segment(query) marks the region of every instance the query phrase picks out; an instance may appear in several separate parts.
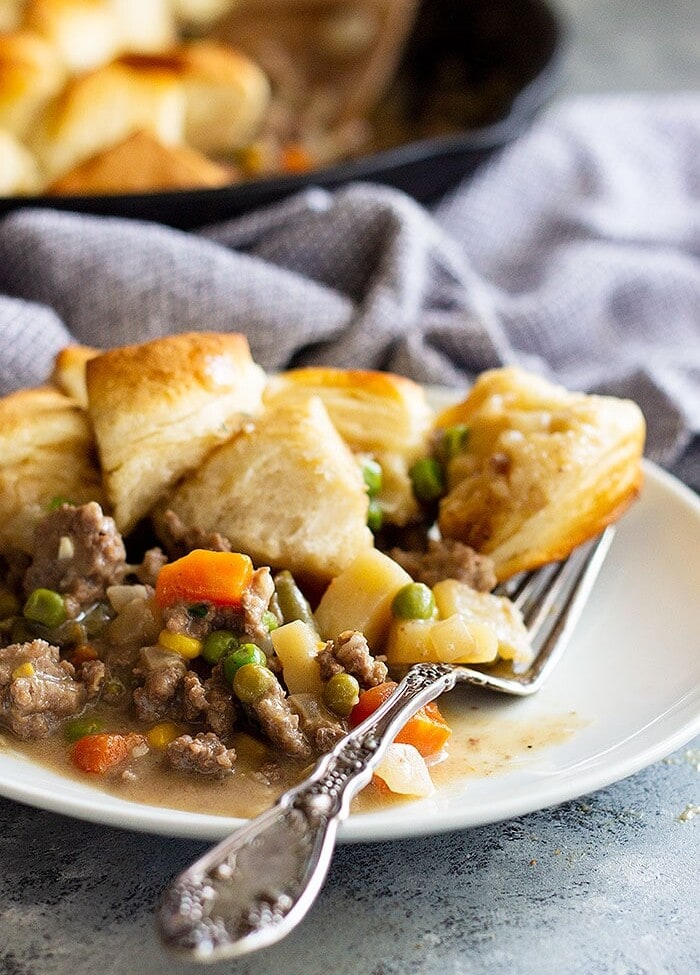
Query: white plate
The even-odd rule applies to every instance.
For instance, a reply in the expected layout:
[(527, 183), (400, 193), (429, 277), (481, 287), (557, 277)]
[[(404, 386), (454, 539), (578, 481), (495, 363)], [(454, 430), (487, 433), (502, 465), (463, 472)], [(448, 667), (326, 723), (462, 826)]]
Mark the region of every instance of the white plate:
[[(424, 834), (495, 822), (566, 801), (615, 782), (660, 759), (690, 740), (700, 729), (700, 501), (691, 491), (651, 464), (645, 464), (646, 484), (640, 500), (621, 521), (610, 553), (563, 660), (545, 688), (533, 698), (518, 701), (470, 690), (466, 702), (480, 702), (479, 721), (512, 722), (534, 729), (575, 712), (578, 728), (565, 741), (524, 753), (500, 774), (457, 778), (429, 799), (350, 817), (341, 828), (342, 841), (372, 841)], [(175, 836), (212, 839), (224, 836), (241, 821), (130, 803), (58, 775), (15, 754), (0, 752), (0, 794), (31, 805), (105, 824)]]

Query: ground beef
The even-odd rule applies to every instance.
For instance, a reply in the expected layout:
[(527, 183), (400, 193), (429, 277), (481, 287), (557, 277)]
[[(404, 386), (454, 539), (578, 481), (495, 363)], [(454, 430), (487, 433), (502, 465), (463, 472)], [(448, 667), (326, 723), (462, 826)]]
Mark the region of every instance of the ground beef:
[(345, 723), (312, 694), (302, 693), (289, 696), (289, 703), (294, 712), (299, 715), (301, 730), (310, 743), (315, 752), (322, 754), (332, 749), (337, 742), (343, 737), (347, 730)]
[(268, 636), (269, 631), (263, 620), (264, 613), (268, 610), (270, 600), (275, 590), (274, 582), (268, 567), (263, 567), (255, 571), (249, 588), (244, 592), (241, 600), (242, 620), (243, 631), (254, 642), (264, 641)]
[(142, 652), (140, 664), (134, 669), (134, 675), (145, 677), (143, 685), (134, 689), (133, 696), (137, 717), (141, 720), (150, 722), (179, 717), (182, 707), (180, 694), (185, 676), (188, 670), (185, 660), (179, 655), (165, 651), (160, 654), (156, 648), (147, 648)]
[(158, 547), (149, 549), (145, 552), (142, 563), (133, 569), (135, 575), (142, 584), (155, 588), (157, 577), (160, 570), (168, 561), (168, 556)]
[(295, 758), (306, 759), (311, 756), (311, 747), (300, 727), (300, 718), (292, 710), (281, 685), (276, 680), (270, 691), (251, 706), (264, 733), (273, 745), (285, 754)]
[(375, 686), (386, 681), (388, 673), (387, 667), (385, 663), (373, 657), (363, 633), (348, 630), (341, 633), (335, 641), (328, 641), (325, 647), (318, 655), (321, 678), (325, 682), (336, 674), (345, 671), (355, 677), (363, 688)]
[(395, 548), (391, 549), (388, 554), (405, 569), (415, 581), (422, 582), (430, 587), (445, 579), (455, 579), (483, 592), (491, 591), (497, 583), (493, 562), (488, 556), (478, 553), (473, 549), (458, 541), (450, 539), (437, 540), (431, 539), (428, 543), (428, 548), (424, 551)]
[(24, 589), (27, 594), (40, 586), (67, 595), (79, 605), (89, 604), (104, 597), (107, 587), (121, 582), (127, 571), (125, 547), (112, 518), (105, 516), (96, 501), (78, 507), (64, 505), (44, 518), (38, 525), (35, 535), (32, 563), (24, 575)]
[[(59, 649), (39, 639), (30, 643), (14, 644), (0, 650), (0, 722), (8, 727), (21, 739), (45, 738), (51, 735), (63, 721), (80, 713), (88, 697), (85, 684), (75, 679), (73, 666), (67, 661), (60, 659)], [(13, 676), (19, 666), (29, 663), (33, 668), (35, 673), (25, 676)]]
[(98, 659), (85, 661), (80, 667), (78, 673), (78, 677), (85, 687), (88, 699), (93, 699), (98, 695), (103, 685), (106, 678), (106, 667), (104, 662)]
[(230, 552), (232, 548), (230, 541), (218, 532), (206, 532), (197, 528), (187, 528), (176, 514), (169, 509), (164, 516), (159, 534), (167, 551), (172, 558), (179, 558), (195, 549), (204, 549), (212, 551)]
[(183, 735), (168, 744), (166, 751), (166, 760), (171, 767), (179, 771), (194, 772), (205, 775), (223, 776), (232, 772), (236, 758), (235, 749), (227, 748), (219, 738), (213, 733), (200, 733), (193, 737), (189, 735)]
[(228, 739), (233, 732), (237, 717), (236, 706), (230, 689), (223, 681), (219, 668), (215, 668), (211, 677), (203, 683), (194, 671), (188, 671), (184, 676), (182, 682), (182, 697), (184, 718), (189, 721), (202, 721), (215, 734), (224, 740)]
[(186, 635), (202, 641), (214, 628), (221, 629), (231, 629), (230, 625), (226, 627), (213, 624), (218, 613), (212, 603), (203, 603), (196, 604), (202, 607), (202, 616), (194, 616), (189, 611), (190, 603), (179, 602), (163, 609), (163, 625), (169, 631)]

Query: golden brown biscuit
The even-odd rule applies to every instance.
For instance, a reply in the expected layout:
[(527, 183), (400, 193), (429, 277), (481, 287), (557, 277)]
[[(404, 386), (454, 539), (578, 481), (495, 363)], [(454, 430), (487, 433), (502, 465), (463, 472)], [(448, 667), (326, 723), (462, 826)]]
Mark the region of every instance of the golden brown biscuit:
[(146, 343), (114, 349), (89, 360), (86, 367), (89, 415), (94, 427), (107, 495), (113, 508), (113, 516), (120, 531), (127, 533), (182, 476), (198, 467), (212, 449), (235, 434), (248, 416), (255, 414), (260, 405), (264, 374), (251, 358), (247, 339), (242, 335), (201, 332), (169, 336)]
[(172, 73), (164, 70), (141, 72), (120, 63), (113, 63), (70, 82), (57, 98), (47, 106), (28, 138), (28, 145), (35, 151), (49, 178), (53, 180), (84, 160), (121, 141), (139, 129), (151, 132), (165, 145), (181, 143), (184, 132), (185, 100), (182, 86)]
[(51, 44), (39, 35), (26, 31), (0, 33), (0, 129), (5, 129), (20, 138), (25, 136), (44, 105), (61, 90), (65, 81), (65, 69), (58, 54)]
[(172, 0), (172, 4), (177, 21), (187, 30), (196, 29), (200, 30), (213, 24), (241, 1), (239, 0)]
[(0, 196), (31, 194), (37, 192), (41, 185), (41, 178), (38, 164), (35, 158), (17, 138), (11, 133), (0, 129)]
[(176, 29), (171, 0), (107, 0), (107, 4), (113, 11), (118, 25), (121, 49), (124, 51), (150, 53), (167, 49), (176, 42)]
[(235, 182), (236, 174), (232, 168), (220, 165), (187, 146), (165, 146), (149, 132), (139, 131), (133, 133), (117, 144), (109, 147), (81, 162), (49, 184), (45, 191), (49, 195), (117, 194), (220, 187)]
[(30, 552), (35, 524), (45, 515), (52, 498), (63, 498), (80, 504), (94, 499), (102, 504), (103, 496), (100, 474), (96, 462), (92, 432), (87, 416), (75, 401), (49, 386), (12, 393), (0, 399), (0, 533), (0, 552), (15, 549)]
[(381, 465), (383, 472), (383, 486), (379, 496), (385, 519), (392, 524), (403, 525), (417, 517), (418, 511), (408, 472), (411, 465), (426, 453), (433, 415), (422, 387), (407, 378), (386, 372), (341, 369), (325, 367), (311, 367), (287, 371), (271, 379), (265, 392), (265, 401), (271, 405), (295, 403), (314, 395), (322, 399), (336, 428), (354, 453), (373, 456)]
[(101, 350), (92, 347), (80, 345), (74, 345), (63, 348), (56, 356), (51, 381), (66, 395), (71, 397), (86, 410), (88, 401), (86, 382), (86, 365), (89, 360), (101, 354)]
[(514, 367), (489, 371), (481, 375), (464, 401), (444, 411), (437, 419), (437, 430), (463, 423), (469, 429), (465, 447), (448, 463), (448, 493), (440, 504), (439, 527), (445, 537), (457, 539), (492, 557), (499, 580), (561, 557), (617, 519), (638, 493), (642, 480), (641, 460), (645, 436), (645, 421), (639, 408), (631, 401), (572, 392)]
[(373, 546), (372, 536), (366, 524), (368, 501), (359, 469), (318, 398), (266, 410), (234, 439), (212, 453), (195, 473), (181, 483), (165, 502), (187, 527), (220, 532), (238, 549), (249, 554), (256, 563), (287, 568), (304, 580), (326, 582), (349, 565), (360, 552)]
[(0, 0), (0, 31), (5, 32), (13, 31), (19, 27), (21, 22), (23, 12), (24, 0)]
[(63, 62), (72, 73), (84, 72), (106, 64), (118, 54), (120, 49), (120, 37), (118, 20), (110, 4), (104, 0), (27, 0), (23, 21), (25, 27), (45, 37), (59, 53)]
[(227, 155), (246, 145), (256, 134), (263, 120), (270, 101), (270, 87), (267, 77), (260, 67), (246, 56), (228, 47), (209, 41), (200, 41), (181, 45), (159, 56), (148, 57), (128, 56), (121, 61), (139, 71), (158, 70), (171, 70), (183, 85), (186, 101), (185, 141), (199, 151), (214, 155)]

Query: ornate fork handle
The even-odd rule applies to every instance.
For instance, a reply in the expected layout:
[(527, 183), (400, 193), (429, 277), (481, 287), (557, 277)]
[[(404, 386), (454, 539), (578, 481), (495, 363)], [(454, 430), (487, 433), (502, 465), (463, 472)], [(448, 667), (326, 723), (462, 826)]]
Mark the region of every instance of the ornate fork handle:
[(457, 676), (453, 667), (423, 664), (412, 667), (389, 699), (322, 758), (307, 781), (283, 794), (274, 806), (213, 848), (174, 881), (165, 894), (158, 916), (160, 934), (165, 946), (205, 962), (243, 954), (279, 941), (300, 922), (312, 904), (328, 872), (339, 822), (348, 815), (351, 800), (370, 780), (374, 769), (402, 725), (421, 707), (455, 685)]

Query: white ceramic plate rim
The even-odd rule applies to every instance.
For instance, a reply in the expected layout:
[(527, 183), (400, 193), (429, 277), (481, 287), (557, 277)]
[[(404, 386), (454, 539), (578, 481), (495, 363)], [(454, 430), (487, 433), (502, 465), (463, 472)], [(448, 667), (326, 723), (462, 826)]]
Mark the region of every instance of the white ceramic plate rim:
[[(532, 771), (526, 767), (484, 780), (459, 780), (457, 790), (439, 790), (433, 798), (352, 816), (341, 825), (339, 836), (345, 842), (387, 840), (435, 833), (500, 821), (559, 804), (612, 784), (669, 755), (700, 732), (700, 675), (697, 650), (689, 643), (680, 650), (680, 662), (673, 676), (683, 684), (671, 706), (660, 709), (640, 726), (619, 738), (612, 733), (594, 753), (587, 753), (584, 733), (575, 733), (567, 747), (553, 746), (547, 750), (547, 774), (542, 774), (541, 757), (533, 756)], [(217, 839), (231, 832), (242, 820), (212, 815), (186, 812), (125, 801), (72, 779), (59, 776), (9, 748), (0, 752), (0, 795), (50, 811), (108, 825), (178, 837)], [(663, 511), (687, 530), (678, 534), (680, 549), (674, 553), (678, 562), (691, 567), (698, 557), (692, 536), (700, 536), (700, 501), (692, 491), (651, 463), (645, 461), (645, 488), (634, 510), (637, 526), (643, 530), (651, 518)], [(700, 606), (691, 600), (689, 605), (672, 604), (671, 612), (685, 620), (688, 632), (700, 633)], [(621, 524), (608, 560), (636, 534), (627, 524), (628, 514)], [(597, 611), (590, 602), (580, 623)], [(634, 648), (622, 646), (618, 653), (629, 656)], [(683, 551), (683, 540), (688, 538), (689, 552)], [(625, 701), (621, 695), (619, 705), (624, 715)], [(567, 670), (566, 655), (559, 671)], [(561, 709), (566, 710), (567, 700), (561, 700)], [(663, 587), (663, 578), (655, 579)]]

